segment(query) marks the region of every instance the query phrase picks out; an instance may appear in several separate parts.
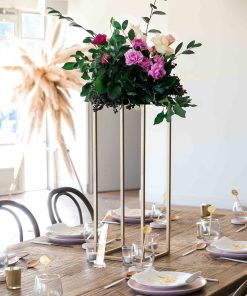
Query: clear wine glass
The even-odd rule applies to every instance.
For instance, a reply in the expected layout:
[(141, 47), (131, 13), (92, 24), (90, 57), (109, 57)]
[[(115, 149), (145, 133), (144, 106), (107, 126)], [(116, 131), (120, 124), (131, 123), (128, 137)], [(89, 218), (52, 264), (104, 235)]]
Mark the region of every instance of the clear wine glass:
[(47, 274), (49, 275), (44, 274), (40, 274), (35, 277), (34, 292), (33, 296), (63, 296), (63, 292), (61, 278), (58, 274)]

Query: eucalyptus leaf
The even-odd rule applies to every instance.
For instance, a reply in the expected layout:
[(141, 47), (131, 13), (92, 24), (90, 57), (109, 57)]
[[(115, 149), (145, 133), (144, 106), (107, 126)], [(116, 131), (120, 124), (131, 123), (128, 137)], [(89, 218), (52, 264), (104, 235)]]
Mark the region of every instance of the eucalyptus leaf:
[(192, 48), (194, 47), (195, 41), (194, 39), (193, 41), (192, 41), (187, 45), (187, 49)]
[(149, 23), (150, 19), (149, 17), (142, 17), (143, 20), (147, 23)]
[(156, 11), (153, 12), (154, 15), (166, 15), (166, 13), (165, 12), (156, 10)]
[(194, 54), (194, 51), (190, 50), (186, 50), (181, 53), (183, 54)]
[(153, 5), (155, 4), (150, 3), (150, 7), (154, 9), (157, 9), (157, 6)]
[(175, 54), (177, 54), (181, 49), (183, 45), (183, 42), (182, 42), (179, 44), (178, 45), (175, 50)]
[(161, 34), (161, 31), (160, 31), (156, 29), (151, 29), (147, 32), (152, 33), (157, 33)]
[(170, 105), (169, 105), (167, 109), (166, 116), (166, 118), (167, 122), (171, 122), (171, 118), (174, 114), (174, 113)]

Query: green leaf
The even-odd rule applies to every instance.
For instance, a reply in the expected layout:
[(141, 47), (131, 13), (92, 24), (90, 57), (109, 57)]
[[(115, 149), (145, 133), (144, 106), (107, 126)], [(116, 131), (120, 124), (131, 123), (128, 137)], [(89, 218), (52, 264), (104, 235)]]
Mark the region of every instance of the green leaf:
[(87, 72), (84, 72), (82, 76), (83, 79), (85, 80), (89, 80), (90, 78), (90, 77)]
[(105, 93), (106, 91), (105, 76), (97, 76), (96, 80), (95, 81), (95, 87), (96, 91), (97, 91), (101, 94)]
[(119, 84), (111, 83), (108, 86), (107, 93), (110, 99), (114, 100), (114, 99), (118, 98), (121, 94), (121, 86)]
[(187, 49), (192, 48), (194, 47), (195, 41), (194, 39), (193, 41), (192, 41), (187, 45)]
[(92, 37), (86, 37), (83, 41), (83, 43), (91, 43), (92, 41)]
[(72, 62), (67, 62), (67, 64), (66, 62), (62, 68), (66, 70), (73, 70), (77, 64), (78, 63)]
[(113, 23), (114, 28), (119, 29), (117, 30), (121, 30), (121, 26), (120, 23), (114, 20)]
[(133, 29), (132, 29), (128, 32), (128, 36), (130, 40), (133, 40), (135, 37), (135, 33)]
[(152, 33), (160, 33), (161, 35), (161, 31), (160, 31), (156, 29), (151, 29), (147, 32)]
[(84, 97), (82, 96), (87, 96), (89, 93), (91, 89), (92, 83), (90, 82), (91, 83), (86, 83), (82, 88), (80, 95), (80, 96)]
[(94, 48), (90, 48), (88, 51), (93, 54), (97, 52), (98, 50)]
[(190, 50), (186, 50), (181, 53), (183, 54), (194, 54), (194, 51)]
[(165, 117), (164, 111), (163, 111), (158, 114), (157, 115), (154, 121), (154, 125), (160, 124), (162, 121), (163, 123), (163, 121)]
[(182, 42), (179, 44), (178, 45), (175, 50), (175, 54), (177, 54), (181, 49), (183, 45), (183, 42)]
[(166, 13), (165, 12), (156, 10), (156, 11), (153, 12), (153, 14), (158, 15), (166, 15)]
[(135, 92), (127, 92), (127, 95), (132, 96), (136, 96), (138, 94)]
[(122, 29), (125, 30), (127, 28), (128, 24), (128, 20), (125, 20), (122, 24)]
[(149, 17), (142, 17), (143, 20), (147, 23), (149, 23), (150, 19)]
[(197, 47), (199, 47), (203, 45), (200, 43), (196, 43), (198, 44), (194, 44), (193, 48), (194, 46), (194, 48)]
[(171, 122), (171, 118), (174, 114), (174, 113), (170, 105), (169, 105), (167, 109), (166, 116), (166, 118), (167, 122)]
[(185, 110), (181, 108), (179, 104), (175, 104), (177, 105), (173, 106), (173, 109), (175, 113), (176, 114), (181, 117), (185, 118), (186, 111)]
[(154, 9), (157, 9), (157, 5), (156, 7), (155, 5), (150, 3), (150, 7)]

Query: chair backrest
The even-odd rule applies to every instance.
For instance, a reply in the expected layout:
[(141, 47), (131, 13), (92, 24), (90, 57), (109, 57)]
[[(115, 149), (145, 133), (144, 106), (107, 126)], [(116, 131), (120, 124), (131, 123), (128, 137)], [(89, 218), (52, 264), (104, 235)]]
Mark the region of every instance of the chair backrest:
[(22, 211), (29, 219), (33, 227), (33, 229), (35, 237), (39, 237), (40, 236), (40, 232), (38, 224), (35, 218), (29, 209), (28, 209), (23, 205), (11, 200), (0, 200), (0, 210), (3, 210), (11, 214), (14, 218), (17, 224), (19, 231), (19, 239), (21, 243), (23, 240), (23, 228), (20, 220), (16, 213), (10, 208), (16, 208)]
[(57, 204), (59, 197), (64, 196), (66, 196), (71, 199), (74, 203), (78, 211), (80, 222), (80, 224), (83, 224), (83, 217), (81, 208), (75, 196), (79, 198), (85, 205), (89, 212), (92, 220), (94, 213), (93, 208), (91, 204), (88, 200), (83, 194), (83, 193), (76, 189), (71, 187), (63, 187), (55, 189), (54, 189), (49, 193), (48, 198), (48, 208), (50, 219), (52, 224), (61, 223), (62, 221), (58, 213), (57, 208)]

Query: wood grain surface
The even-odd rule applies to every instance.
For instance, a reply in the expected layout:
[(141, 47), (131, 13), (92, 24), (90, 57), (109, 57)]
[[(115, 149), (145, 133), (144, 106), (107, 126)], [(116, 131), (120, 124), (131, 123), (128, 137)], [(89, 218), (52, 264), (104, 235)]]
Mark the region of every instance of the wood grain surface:
[[(171, 254), (163, 258), (156, 260), (154, 266), (159, 270), (169, 270), (191, 272), (202, 271), (203, 276), (211, 278), (215, 278), (219, 279), (219, 283), (208, 283), (203, 290), (192, 295), (199, 296), (227, 296), (243, 282), (247, 277), (247, 264), (218, 260), (211, 258), (206, 251), (197, 251), (185, 257), (180, 256), (186, 251), (189, 250), (195, 245), (196, 239), (196, 229), (195, 224), (200, 218), (200, 213), (199, 209), (187, 207), (175, 207), (173, 208), (180, 217), (178, 221), (172, 222), (172, 241)], [(106, 285), (125, 276), (127, 269), (121, 262), (106, 260), (106, 267), (101, 269), (95, 268), (85, 260), (85, 251), (79, 246), (74, 246), (70, 248), (59, 246), (34, 245), (29, 242), (24, 242), (11, 247), (10, 250), (16, 252), (27, 251), (29, 255), (26, 260), (34, 259), (44, 254), (46, 254), (53, 259), (50, 267), (50, 273), (57, 273), (61, 275), (64, 293), (64, 296), (78, 296), (83, 295), (87, 296), (104, 295), (136, 295), (130, 288), (129, 290), (126, 281), (106, 290), (102, 288)], [(19, 261), (18, 266), (23, 266), (22, 273), (22, 286), (20, 290), (13, 291), (7, 290), (4, 283), (0, 283), (0, 296), (29, 296), (33, 295), (34, 278), (36, 274), (43, 271), (42, 266), (32, 269), (25, 269), (25, 261)], [(230, 223), (231, 215), (230, 211), (217, 211), (221, 226), (221, 234), (237, 240), (247, 240), (247, 230), (237, 233), (234, 231), (240, 227)], [(138, 232), (140, 225), (127, 225), (126, 229), (127, 243), (138, 242), (140, 236)], [(120, 225), (109, 225), (108, 239), (118, 237), (120, 232)], [(165, 229), (153, 230), (165, 238)], [(116, 242), (109, 245), (108, 248), (112, 248), (120, 243)]]

